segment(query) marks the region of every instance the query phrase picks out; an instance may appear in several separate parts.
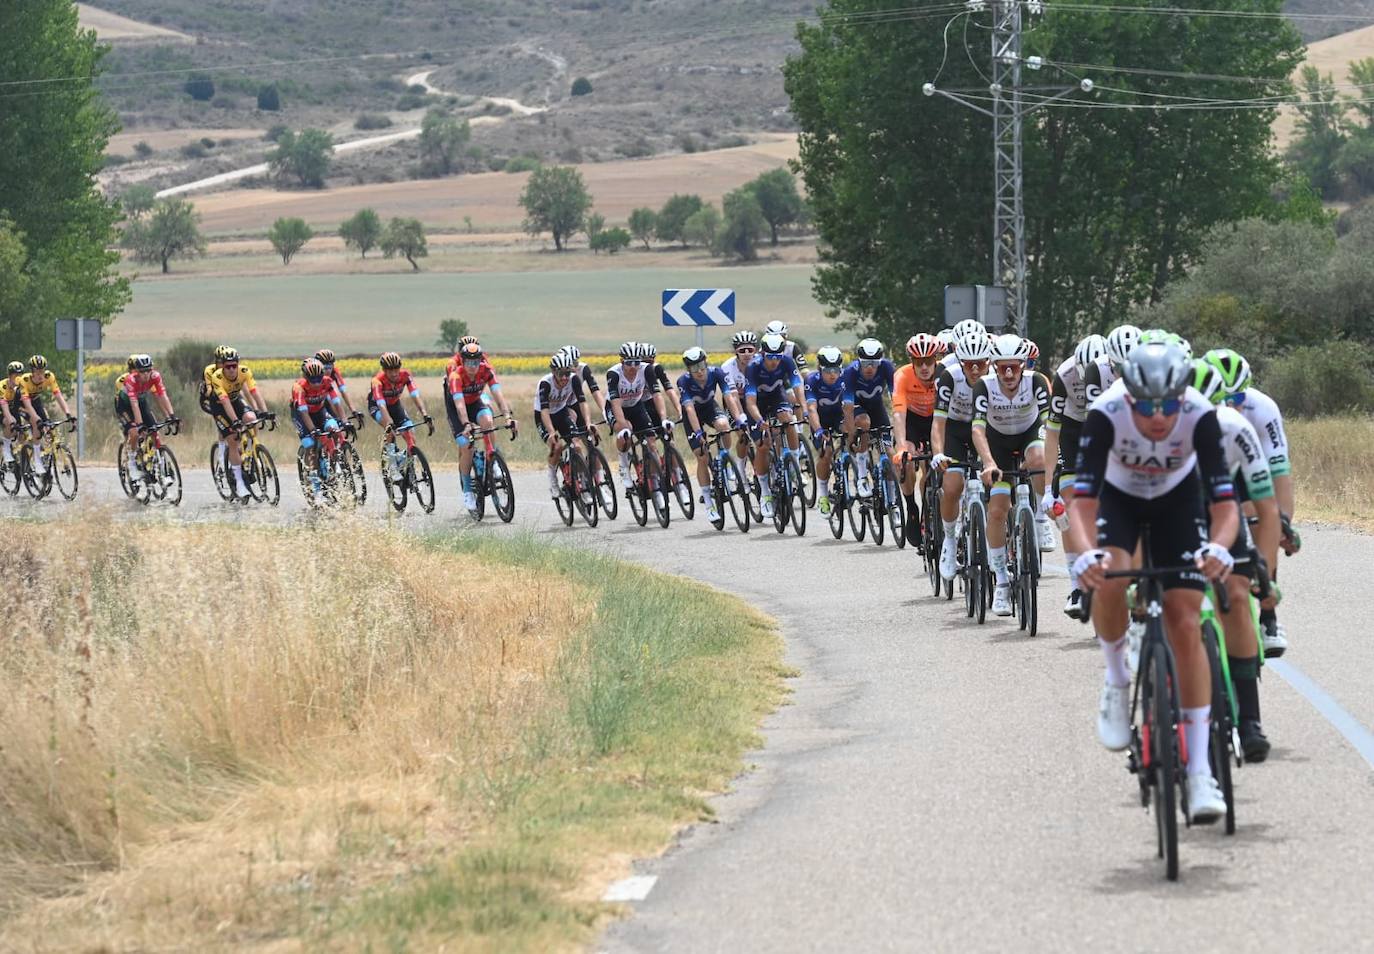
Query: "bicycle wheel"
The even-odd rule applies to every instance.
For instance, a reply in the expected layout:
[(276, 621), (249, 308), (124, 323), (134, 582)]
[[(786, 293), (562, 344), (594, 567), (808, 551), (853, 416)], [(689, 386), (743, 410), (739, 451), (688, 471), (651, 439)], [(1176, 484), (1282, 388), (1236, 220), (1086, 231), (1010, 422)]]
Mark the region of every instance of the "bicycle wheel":
[(857, 465), (852, 456), (845, 459), (843, 477), (845, 489), (845, 505), (847, 509), (851, 535), (856, 542), (863, 542), (867, 532), (867, 510), (862, 499), (857, 495), (858, 479)]
[(568, 471), (571, 465), (567, 463), (565, 450), (565, 459), (559, 463), (560, 485), (560, 492), (554, 499), (555, 506), (559, 516), (565, 526), (572, 526), (575, 516), (575, 507), (573, 501), (574, 493)]
[(408, 493), (407, 482), (403, 474), (399, 479), (393, 479), (391, 475), (391, 466), (387, 453), (383, 449), (380, 468), (383, 484), (392, 507), (398, 512), (403, 512), (407, 503)]
[(897, 481), (894, 468), (890, 460), (885, 460), (882, 469), (882, 482), (887, 500), (886, 507), (889, 527), (899, 550), (905, 548), (907, 542), (906, 537), (905, 504), (900, 485)]
[(796, 457), (789, 457), (785, 462), (786, 492), (790, 496), (789, 505), (791, 526), (796, 536), (804, 536), (806, 528), (807, 507), (804, 480)]
[(571, 453), (571, 482), (573, 502), (588, 527), (595, 527), (599, 519), (597, 492), (593, 485), (585, 462), (578, 453)]
[(644, 461), (644, 482), (650, 504), (660, 526), (665, 529), (669, 526), (671, 515), (669, 496), (663, 471), (657, 459), (647, 454)]
[(209, 455), (209, 465), (213, 483), (218, 494), (224, 501), (232, 501), (236, 494), (230, 477), (226, 459), (225, 448), (217, 441), (211, 444)]
[(870, 528), (875, 545), (881, 546), (885, 540), (887, 507), (884, 497), (883, 481), (877, 474), (877, 469), (870, 460), (870, 474), (874, 475), (872, 479), (873, 493), (862, 502), (869, 517)]
[(1222, 669), (1218, 644), (1220, 637), (1216, 625), (1210, 619), (1202, 623), (1202, 636), (1208, 659), (1212, 680), (1212, 697), (1209, 757), (1213, 773), (1226, 801), (1225, 834), (1232, 835), (1235, 831), (1235, 813), (1232, 772), (1232, 725), (1227, 686)]
[(618, 515), (618, 502), (619, 496), (616, 488), (614, 476), (604, 455), (598, 447), (590, 446), (588, 454), (588, 463), (592, 483), (598, 494), (600, 508), (608, 520), (615, 520)]
[(718, 531), (724, 530), (725, 522), (725, 513), (727, 502), (733, 514), (735, 504), (734, 497), (727, 493), (722, 461), (713, 458), (709, 462), (710, 477), (711, 477), (709, 490), (715, 509), (716, 515), (708, 521)]
[(163, 482), (163, 492), (159, 497), (173, 506), (177, 506), (181, 503), (183, 495), (182, 477), (176, 457), (169, 447), (160, 447), (158, 452), (160, 476)]
[(761, 525), (763, 521), (761, 501), (761, 490), (754, 468), (752, 456), (740, 458), (741, 466), (741, 472), (747, 483), (747, 501), (749, 505), (753, 522)]
[(487, 477), (492, 500), (498, 516), (505, 523), (509, 523), (513, 518), (515, 510), (515, 493), (509, 469), (500, 452), (493, 449), (487, 464)]
[(936, 597), (942, 596), (943, 582), (939, 572), (939, 556), (942, 551), (944, 538), (944, 528), (939, 513), (938, 495), (927, 493), (925, 497), (925, 507), (922, 517), (924, 525), (924, 560), (929, 581)]
[(339, 464), (352, 472), (352, 488), (355, 502), (359, 507), (365, 503), (367, 496), (367, 484), (362, 459), (352, 441), (343, 442), (340, 448), (339, 455)]
[(675, 446), (670, 443), (666, 443), (663, 466), (665, 481), (670, 495), (675, 498), (683, 519), (692, 520), (695, 514), (695, 500), (691, 480), (683, 459)]
[(837, 465), (832, 472), (829, 498), (831, 509), (827, 519), (833, 539), (843, 539), (845, 518), (847, 507), (844, 490), (843, 471), (842, 466)]
[(435, 507), (436, 497), (432, 472), (426, 456), (420, 447), (416, 446), (411, 450), (411, 459), (407, 468), (406, 477), (409, 489), (425, 513), (432, 513)]
[(748, 490), (737, 461), (727, 453), (723, 462), (724, 468), (720, 473), (725, 483), (726, 495), (734, 521), (740, 532), (747, 533), (750, 528), (752, 513), (750, 505)]
[(814, 454), (808, 439), (804, 436), (800, 436), (798, 454), (799, 471), (802, 477), (802, 484), (804, 491), (805, 504), (807, 508), (815, 506), (817, 495), (817, 479)]
[(983, 512), (981, 506), (976, 505), (970, 509), (969, 517), (970, 527), (970, 553), (969, 562), (977, 580), (978, 597), (975, 608), (975, 619), (981, 626), (985, 621), (990, 595), (987, 591), (988, 583), (986, 569), (987, 560), (986, 541), (983, 523)]
[(53, 457), (49, 464), (53, 477), (54, 483), (62, 497), (67, 500), (73, 500), (77, 493), (79, 481), (76, 462), (68, 447), (59, 444), (54, 450)]
[[(0, 487), (7, 495), (16, 496), (22, 484), (22, 479), (17, 458), (11, 462), (0, 462)], [(121, 474), (121, 484), (128, 494), (126, 466), (122, 446), (116, 452)]]
[(972, 619), (975, 615), (977, 606), (981, 599), (980, 583), (981, 579), (980, 572), (974, 557), (973, 532), (970, 526), (966, 524), (963, 536), (959, 543), (959, 547), (962, 551), (959, 571), (964, 590), (966, 617)]
[(1034, 519), (1029, 511), (1022, 510), (1018, 521), (1017, 572), (1019, 587), (1019, 603), (1021, 628), (1032, 638), (1038, 634), (1038, 593), (1039, 561), (1038, 538)]
[(35, 470), (32, 461), (35, 448), (31, 447), (24, 449), (20, 457), (23, 482), (26, 490), (32, 499), (39, 500), (46, 496), (51, 490), (51, 472), (47, 471), (40, 475)]
[(773, 498), (773, 515), (772, 519), (776, 532), (780, 534), (785, 533), (790, 517), (790, 506), (791, 500), (785, 480), (785, 469), (774, 460), (771, 464), (770, 485)]
[(319, 506), (320, 493), (316, 488), (318, 478), (313, 472), (313, 468), (307, 461), (307, 449), (299, 448), (296, 456), (298, 477), (301, 491), (307, 505), (313, 509)]
[(266, 447), (258, 446), (253, 458), (254, 482), (249, 486), (256, 500), (276, 507), (280, 500), (280, 480), (274, 459)]
[(631, 472), (636, 475), (632, 487), (627, 490), (626, 494), (630, 507), (631, 513), (637, 525), (646, 526), (648, 518), (648, 499), (650, 495), (647, 477), (647, 462), (636, 462), (632, 456), (631, 461)]
[[(1169, 688), (1171, 684), (1168, 654), (1161, 648), (1151, 653), (1150, 690), (1151, 710), (1148, 721), (1151, 738), (1151, 767), (1153, 772), (1154, 804), (1157, 827), (1158, 855), (1165, 859), (1167, 880), (1174, 881), (1178, 879), (1178, 846), (1176, 809), (1179, 752), (1173, 703)], [(1162, 625), (1155, 620), (1151, 625)]]

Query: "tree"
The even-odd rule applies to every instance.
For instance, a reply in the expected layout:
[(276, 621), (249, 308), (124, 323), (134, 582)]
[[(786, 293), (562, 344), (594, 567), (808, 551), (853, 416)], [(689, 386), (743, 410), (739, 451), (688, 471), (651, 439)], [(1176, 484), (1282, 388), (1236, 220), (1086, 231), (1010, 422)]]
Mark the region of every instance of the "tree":
[(683, 228), (687, 219), (702, 207), (703, 202), (699, 195), (674, 194), (664, 205), (657, 215), (656, 233), (659, 240), (667, 242), (681, 242), (685, 248), (687, 243), (683, 232)]
[(459, 120), (449, 115), (442, 109), (436, 107), (428, 110), (422, 122), (420, 141), (420, 169), (422, 175), (431, 177), (446, 176), (456, 171), (457, 161), (462, 149), (470, 140), (471, 132), (468, 120)]
[(458, 343), (461, 338), (469, 334), (468, 324), (460, 319), (444, 319), (439, 326), (439, 336), (435, 344), (451, 353), (457, 352)]
[(137, 218), (151, 211), (156, 201), (156, 192), (153, 187), (145, 184), (137, 184), (131, 186), (122, 193), (120, 200), (125, 215), (130, 218)]
[(628, 219), (629, 230), (634, 238), (642, 242), (646, 250), (650, 248), (650, 241), (654, 235), (657, 223), (657, 214), (651, 209), (642, 207), (632, 210)]
[(563, 250), (565, 240), (583, 227), (584, 218), (593, 204), (580, 172), (572, 167), (542, 167), (532, 172), (518, 200), (526, 212), (525, 229), (531, 236), (546, 231), (551, 232), (558, 252)]
[(578, 97), (588, 95), (593, 92), (593, 88), (589, 79), (585, 77), (578, 77), (574, 81), (571, 87), (571, 96)]
[(347, 248), (357, 249), (360, 253), (361, 257), (365, 258), (367, 252), (378, 245), (383, 231), (382, 224), (376, 211), (370, 208), (363, 208), (339, 226), (339, 235), (344, 241)]
[(382, 236), (380, 244), (384, 257), (389, 259), (399, 254), (406, 258), (416, 273), (421, 269), (415, 259), (428, 256), (427, 243), (422, 224), (418, 219), (410, 218), (394, 217), (388, 224)]
[(78, 315), (109, 322), (130, 299), (129, 281), (114, 270), (119, 260), (117, 222), (122, 215), (118, 201), (105, 197), (95, 184), (109, 138), (120, 126), (95, 86), (107, 48), (96, 41), (93, 31), (79, 29), (76, 6), (65, 0), (32, 0), (0, 6), (0, 84), (24, 83), (11, 89), (43, 89), (42, 95), (10, 96), (0, 108), (0, 291), (0, 340), (11, 356), (44, 351), (64, 370), (74, 366), (74, 355), (52, 353), (53, 319)]
[(294, 177), (303, 187), (322, 188), (330, 166), (334, 143), (331, 133), (316, 129), (306, 129), (298, 133), (288, 130), (277, 139), (277, 147), (268, 154), (269, 173), (279, 180)]
[(588, 238), (589, 244), (594, 245), (597, 235), (603, 231), (606, 224), (605, 216), (596, 213), (592, 213), (585, 216), (584, 226), (584, 230)]
[(628, 247), (632, 239), (629, 231), (621, 227), (599, 230), (589, 243), (593, 253), (604, 251), (612, 255)]
[[(1148, 65), (1168, 75), (1113, 74), (1113, 92), (1045, 106), (1025, 128), (1025, 197), (1031, 331), (1043, 350), (1061, 352), (1082, 333), (1122, 321), (1133, 307), (1158, 299), (1167, 283), (1184, 273), (1212, 226), (1263, 212), (1282, 169), (1269, 151), (1271, 109), (1206, 110), (1173, 108), (1173, 97), (1198, 96), (1196, 74), (1246, 76), (1225, 94), (1247, 99), (1284, 93), (1301, 52), (1301, 38), (1280, 16), (1281, 0), (1217, 0), (1216, 9), (1270, 13), (1264, 17), (1163, 17), (1153, 11), (1061, 9), (1037, 22), (1024, 51), (1050, 62)], [(860, 22), (865, 15), (906, 5), (902, 0), (831, 0), (827, 18), (797, 28), (801, 52), (787, 60), (783, 77), (800, 134), (798, 162), (822, 242), (813, 292), (839, 326), (896, 342), (910, 335), (912, 315), (940, 315), (944, 285), (986, 280), (992, 269), (993, 171), (988, 118), (943, 97), (924, 97), (921, 86), (939, 71), (945, 52), (943, 33), (926, 22), (887, 23), (880, 31)], [(969, 59), (949, 56), (938, 83), (945, 89), (987, 86)], [(986, 28), (990, 14), (980, 11), (970, 20)]]
[(1334, 198), (1338, 194), (1339, 178), (1337, 162), (1346, 140), (1344, 117), (1347, 107), (1344, 97), (1336, 91), (1332, 75), (1322, 76), (1314, 66), (1303, 66), (1301, 73), (1300, 89), (1305, 101), (1299, 106), (1295, 137), (1288, 149), (1287, 158), (1312, 184), (1323, 197)]
[(276, 219), (268, 233), (268, 238), (276, 252), (282, 257), (284, 266), (289, 264), (291, 260), (307, 243), (314, 235), (313, 231), (302, 218), (283, 218)]
[(190, 259), (204, 254), (206, 245), (199, 229), (200, 216), (189, 201), (176, 197), (158, 201), (147, 215), (130, 223), (125, 229), (122, 244), (133, 252), (137, 261), (160, 264), (162, 273), (168, 273), (170, 261), (177, 258)]
[(768, 224), (763, 214), (756, 196), (746, 185), (726, 195), (723, 200), (724, 222), (718, 237), (719, 248), (723, 254), (734, 255), (745, 262), (757, 259), (756, 245), (768, 228)]
[(257, 109), (264, 111), (279, 111), (281, 106), (279, 89), (274, 82), (260, 87), (257, 93)]
[(685, 242), (698, 245), (715, 251), (722, 221), (720, 213), (713, 204), (707, 203), (688, 218), (683, 227), (683, 237)]
[(203, 74), (197, 74), (188, 79), (184, 84), (184, 88), (187, 94), (197, 101), (211, 101), (215, 94), (215, 85), (210, 76)]
[(778, 246), (778, 229), (799, 222), (803, 216), (805, 208), (803, 200), (797, 189), (794, 176), (786, 168), (779, 168), (761, 174), (745, 186), (755, 195), (761, 212), (771, 231), (771, 245)]
[(1374, 193), (1374, 131), (1357, 128), (1347, 139), (1336, 156), (1335, 169), (1342, 179), (1348, 194), (1354, 197), (1361, 197)]

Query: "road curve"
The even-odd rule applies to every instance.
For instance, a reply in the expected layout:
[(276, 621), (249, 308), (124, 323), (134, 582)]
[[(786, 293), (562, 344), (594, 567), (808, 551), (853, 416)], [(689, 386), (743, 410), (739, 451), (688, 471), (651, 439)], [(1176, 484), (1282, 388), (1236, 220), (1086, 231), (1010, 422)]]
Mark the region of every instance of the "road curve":
[[(1183, 832), (1180, 883), (1167, 884), (1155, 856), (1152, 818), (1140, 809), (1123, 757), (1101, 750), (1092, 729), (1102, 661), (1085, 628), (1058, 615), (1067, 587), (1060, 575), (1045, 579), (1041, 636), (1029, 640), (1005, 620), (972, 626), (958, 605), (932, 600), (913, 552), (833, 540), (816, 513), (803, 540), (756, 527), (748, 536), (712, 530), (704, 521), (643, 530), (622, 519), (594, 530), (564, 528), (552, 512), (541, 473), (517, 475), (517, 529), (688, 576), (734, 592), (780, 620), (788, 662), (800, 670), (791, 702), (764, 722), (764, 745), (731, 793), (716, 799), (717, 823), (694, 826), (662, 857), (636, 866), (658, 879), (650, 894), (601, 938), (606, 951), (1058, 951), (1096, 946), (1155, 952), (1187, 941), (1199, 950), (1374, 950), (1374, 768), (1305, 696), (1271, 671), (1263, 681), (1264, 721), (1276, 748), (1269, 762), (1237, 773), (1239, 833), (1228, 839), (1216, 828)], [(1374, 538), (1310, 526), (1303, 555), (1283, 564), (1292, 650), (1286, 662), (1319, 686), (1365, 731), (1374, 726), (1374, 641), (1362, 634), (1361, 568), (1374, 562)], [(218, 501), (204, 471), (192, 471), (178, 518), (311, 524), (294, 486), (285, 486), (280, 510), (238, 509)], [(396, 523), (414, 530), (470, 526), (458, 512), (450, 472), (435, 514), (406, 513)], [(122, 500), (111, 469), (83, 470), (82, 497), (113, 502), (120, 511), (142, 511)], [(0, 513), (57, 513), (63, 505), (0, 502)], [(383, 518), (374, 472), (367, 514)], [(490, 519), (472, 532), (508, 532)]]

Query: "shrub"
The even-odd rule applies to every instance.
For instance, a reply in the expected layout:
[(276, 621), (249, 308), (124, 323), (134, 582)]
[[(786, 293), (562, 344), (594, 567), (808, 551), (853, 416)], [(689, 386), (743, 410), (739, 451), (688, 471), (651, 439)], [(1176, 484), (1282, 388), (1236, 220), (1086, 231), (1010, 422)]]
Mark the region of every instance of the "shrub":
[(393, 125), (389, 117), (381, 114), (363, 113), (356, 118), (354, 124), (354, 128), (358, 130), (371, 130), (387, 128)]
[(212, 108), (224, 110), (237, 109), (240, 105), (239, 100), (230, 96), (216, 96), (211, 103)]
[(632, 237), (627, 229), (620, 227), (603, 229), (595, 233), (590, 240), (590, 247), (593, 252), (605, 251), (612, 255), (628, 247)]
[(1315, 416), (1357, 410), (1367, 412), (1374, 408), (1374, 349), (1367, 345), (1347, 340), (1337, 340), (1321, 345), (1300, 347), (1269, 362), (1257, 376), (1257, 383), (1288, 414), (1299, 416)]
[(615, 147), (616, 153), (627, 158), (640, 158), (652, 156), (656, 151), (647, 138), (641, 135), (629, 143), (622, 143)]
[(411, 84), (406, 88), (409, 93), (423, 96), (428, 94), (428, 89), (425, 85), (416, 83), (417, 84)]
[(578, 77), (574, 81), (571, 87), (571, 96), (578, 97), (588, 95), (593, 92), (593, 88), (589, 79), (585, 77)]
[(264, 140), (275, 142), (279, 141), (281, 137), (290, 131), (287, 125), (278, 123), (271, 126), (264, 135)]
[(207, 137), (202, 137), (199, 141), (201, 145), (208, 149), (214, 148), (217, 143), (213, 138)]
[(410, 111), (427, 107), (428, 101), (428, 97), (422, 94), (408, 93), (398, 98), (395, 107), (398, 111)]
[(154, 150), (148, 142), (144, 141), (140, 141), (133, 146), (133, 150), (137, 157), (142, 158), (146, 158), (153, 154)]
[(526, 154), (507, 159), (503, 167), (504, 171), (509, 173), (532, 172), (541, 167), (540, 158)]
[(257, 109), (265, 111), (279, 111), (281, 107), (279, 91), (275, 83), (262, 86), (257, 92)]
[(214, 360), (215, 342), (189, 337), (181, 337), (176, 340), (161, 357), (159, 363), (161, 371), (172, 379), (184, 385), (193, 385), (201, 380), (205, 366)]
[(682, 134), (678, 139), (678, 145), (682, 152), (690, 154), (700, 151), (701, 145), (696, 138), (689, 134)]
[(180, 150), (181, 155), (186, 158), (193, 159), (205, 158), (208, 154), (208, 151), (202, 142), (197, 141), (183, 145)]
[(188, 79), (184, 85), (184, 91), (196, 101), (209, 101), (213, 99), (215, 94), (215, 86), (213, 80), (206, 74), (197, 74)]

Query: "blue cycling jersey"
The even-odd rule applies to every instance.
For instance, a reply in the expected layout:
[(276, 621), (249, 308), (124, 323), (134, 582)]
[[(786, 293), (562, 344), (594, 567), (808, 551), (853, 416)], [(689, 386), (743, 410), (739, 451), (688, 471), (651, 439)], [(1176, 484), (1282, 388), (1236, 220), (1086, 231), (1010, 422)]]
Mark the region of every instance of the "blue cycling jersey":
[(844, 374), (837, 376), (833, 384), (827, 384), (819, 371), (814, 371), (806, 378), (805, 387), (805, 395), (808, 403), (815, 403), (819, 409), (839, 408), (843, 402), (845, 394)]
[(688, 372), (681, 374), (677, 381), (677, 388), (683, 404), (690, 402), (697, 405), (706, 405), (715, 400), (718, 390), (722, 396), (728, 391), (726, 379), (720, 368), (712, 366), (708, 371), (705, 381), (700, 383)]
[(844, 386), (844, 404), (862, 403), (869, 404), (880, 400), (884, 393), (892, 394), (896, 366), (889, 359), (882, 359), (872, 379), (863, 377), (859, 361), (855, 360), (846, 368), (842, 379)]
[(757, 396), (761, 393), (775, 393), (781, 396), (787, 389), (801, 386), (801, 380), (795, 363), (792, 358), (785, 355), (781, 356), (776, 367), (771, 370), (765, 367), (762, 355), (755, 357), (745, 370), (746, 387), (745, 395)]

